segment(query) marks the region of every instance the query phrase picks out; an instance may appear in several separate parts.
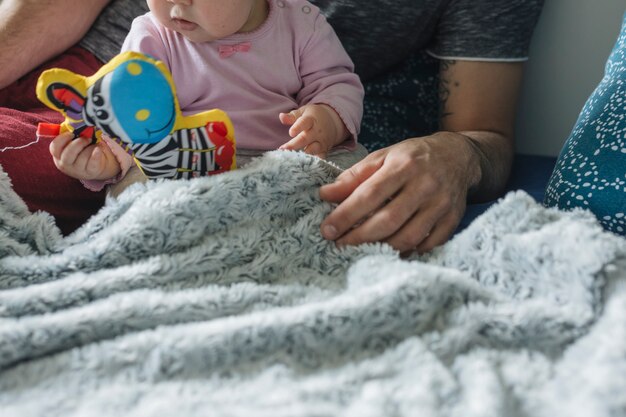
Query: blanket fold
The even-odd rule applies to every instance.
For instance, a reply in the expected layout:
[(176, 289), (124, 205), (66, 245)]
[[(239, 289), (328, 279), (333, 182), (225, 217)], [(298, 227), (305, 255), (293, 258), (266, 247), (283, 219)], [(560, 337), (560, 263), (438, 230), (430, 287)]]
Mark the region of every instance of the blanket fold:
[(51, 217), (44, 213), (31, 214), (12, 191), (7, 176), (0, 173), (0, 405), (3, 416), (207, 415), (226, 416), (416, 416), (625, 416), (626, 412), (626, 240), (603, 230), (591, 214), (580, 210), (565, 212), (544, 208), (523, 192), (510, 193), (449, 242), (425, 255), (404, 259), (383, 243), (340, 248), (320, 237), (319, 224), (333, 206), (318, 199), (318, 186), (333, 180), (339, 169), (314, 157), (292, 152), (271, 152), (241, 170), (207, 178), (137, 184), (113, 200), (72, 236), (62, 238)]

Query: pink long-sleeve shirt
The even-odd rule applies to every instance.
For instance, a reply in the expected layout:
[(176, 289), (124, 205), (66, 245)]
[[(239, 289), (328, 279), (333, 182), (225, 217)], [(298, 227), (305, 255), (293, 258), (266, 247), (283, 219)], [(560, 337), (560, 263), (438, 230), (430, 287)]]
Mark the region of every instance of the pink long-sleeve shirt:
[(289, 140), (288, 127), (281, 124), (278, 117), (279, 112), (288, 112), (306, 104), (327, 104), (337, 112), (351, 134), (353, 143), (358, 135), (362, 113), (363, 88), (358, 76), (353, 71), (353, 64), (333, 30), (317, 7), (303, 0), (268, 0), (270, 10), (267, 20), (253, 32), (237, 34), (212, 42), (194, 43), (178, 33), (163, 27), (151, 13), (138, 17), (134, 22), (122, 49), (141, 52), (163, 61), (172, 74), (183, 114), (187, 115), (218, 107), (228, 113), (233, 123), (238, 149), (274, 150)]

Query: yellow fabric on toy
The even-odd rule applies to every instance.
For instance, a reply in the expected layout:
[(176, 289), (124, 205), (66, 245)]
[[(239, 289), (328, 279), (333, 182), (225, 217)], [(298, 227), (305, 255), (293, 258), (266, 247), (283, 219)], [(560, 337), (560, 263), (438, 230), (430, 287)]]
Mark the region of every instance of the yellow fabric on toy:
[(47, 106), (60, 112), (66, 117), (60, 128), (59, 132), (72, 131), (76, 136), (89, 137), (96, 143), (104, 133), (117, 142), (134, 157), (138, 165), (148, 178), (187, 178), (215, 174), (236, 168), (236, 146), (232, 122), (225, 112), (215, 109), (188, 116), (182, 115), (171, 75), (163, 63), (143, 54), (135, 52), (125, 52), (115, 57), (92, 76), (82, 76), (63, 69), (51, 69), (43, 72), (38, 81), (37, 96)]

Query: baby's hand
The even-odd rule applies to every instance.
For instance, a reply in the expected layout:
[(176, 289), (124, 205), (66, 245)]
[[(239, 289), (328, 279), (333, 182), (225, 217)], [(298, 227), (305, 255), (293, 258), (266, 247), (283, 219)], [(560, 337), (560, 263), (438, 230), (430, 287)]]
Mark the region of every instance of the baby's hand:
[(50, 144), (49, 149), (55, 164), (59, 170), (69, 176), (82, 180), (104, 180), (115, 177), (121, 170), (119, 163), (107, 145), (101, 141), (97, 144), (91, 145), (91, 139), (80, 137), (74, 140), (73, 133), (67, 132), (56, 137)]
[(329, 106), (322, 104), (310, 104), (302, 107), (289, 113), (280, 113), (279, 117), (282, 124), (291, 126), (289, 130), (289, 135), (293, 138), (278, 149), (286, 150), (304, 150), (304, 152), (324, 158), (330, 149), (344, 141), (347, 137), (349, 133), (343, 122), (337, 113)]

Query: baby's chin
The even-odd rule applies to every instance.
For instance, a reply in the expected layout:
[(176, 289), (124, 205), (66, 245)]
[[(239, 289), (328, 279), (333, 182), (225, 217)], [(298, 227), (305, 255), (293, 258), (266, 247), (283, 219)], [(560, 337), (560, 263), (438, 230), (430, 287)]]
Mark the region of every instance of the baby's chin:
[(184, 37), (188, 40), (195, 43), (199, 43), (210, 42), (217, 40), (216, 37), (211, 35), (205, 31), (198, 25), (192, 22), (176, 20), (173, 20), (168, 23), (167, 27), (171, 30), (176, 32)]
[(198, 31), (186, 32), (180, 31), (176, 31), (181, 35), (191, 42), (196, 43), (202, 43), (211, 42), (217, 40), (217, 38), (204, 33)]

